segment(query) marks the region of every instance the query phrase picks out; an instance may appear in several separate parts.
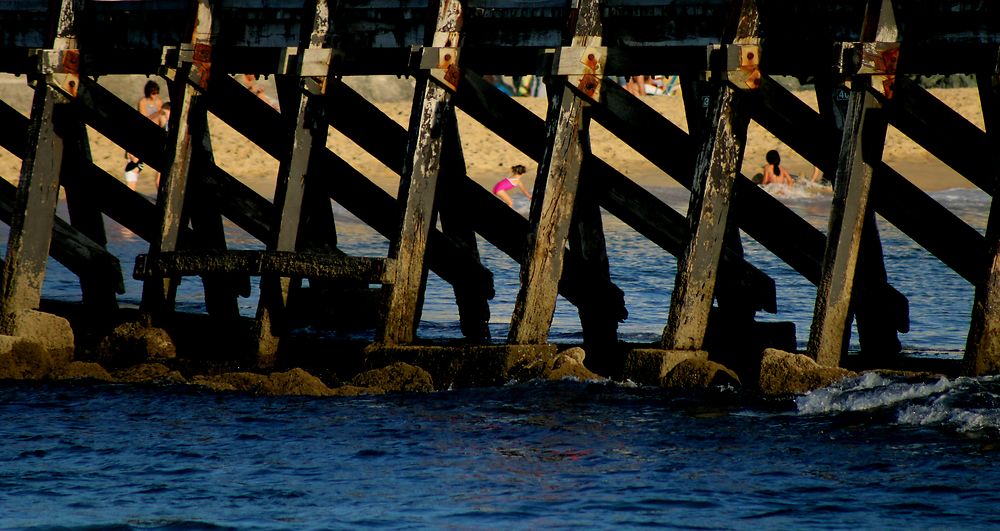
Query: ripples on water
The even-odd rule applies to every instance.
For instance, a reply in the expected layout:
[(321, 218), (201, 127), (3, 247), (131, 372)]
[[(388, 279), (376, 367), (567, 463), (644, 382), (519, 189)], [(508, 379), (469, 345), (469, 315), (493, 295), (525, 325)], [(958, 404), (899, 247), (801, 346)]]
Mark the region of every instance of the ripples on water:
[(419, 395), (318, 399), (214, 395), (183, 388), (22, 384), (0, 386), (0, 508), (0, 528), (78, 527), (295, 529), (312, 528), (612, 528), (650, 526), (690, 528), (883, 528), (982, 528), (1000, 525), (995, 509), (1000, 500), (996, 486), (999, 383), (995, 380), (896, 381), (870, 376), (800, 398), (767, 401), (726, 388), (696, 395), (604, 384), (536, 383)]
[[(661, 390), (567, 382), (413, 395), (340, 399), (263, 398), (208, 394), (184, 388), (0, 383), (0, 527), (7, 528), (301, 529), (306, 528), (611, 528), (653, 526), (704, 528), (999, 528), (996, 450), (1000, 437), (1000, 384), (996, 379), (906, 380), (867, 375), (796, 399), (767, 401), (729, 389), (688, 396)], [(961, 352), (965, 341), (973, 288), (880, 219), (890, 282), (909, 297), (913, 332), (900, 336), (908, 349), (930, 355)], [(676, 267), (674, 258), (611, 218), (605, 219), (613, 279), (624, 290), (631, 317), (620, 327), (623, 340), (655, 341), (664, 326)], [(745, 238), (748, 259), (777, 280), (780, 313), (760, 319), (794, 321), (801, 344), (807, 338), (816, 289), (763, 248)], [(491, 303), (493, 337), (505, 337), (517, 287), (518, 266), (483, 241), (483, 260), (495, 273), (497, 296)], [(450, 289), (431, 274), (421, 333), (433, 337), (459, 334)], [(990, 202), (980, 191), (945, 191), (934, 197), (981, 231)], [(384, 256), (386, 241), (338, 212), (342, 248), (352, 254)], [(112, 232), (109, 245), (127, 273), (146, 246), (126, 232)], [(80, 299), (76, 280), (55, 264), (46, 276), (45, 297)], [(785, 203), (825, 232), (828, 198), (796, 197)], [(560, 299), (551, 335), (559, 341), (579, 339), (579, 322), (571, 305)], [(178, 295), (183, 309), (201, 310), (200, 284), (187, 280)], [(654, 191), (682, 213), (688, 200), (680, 189)], [(128, 278), (122, 305), (138, 304), (140, 284)], [(230, 226), (234, 248), (258, 245)], [(246, 316), (255, 312), (256, 293), (240, 302)]]

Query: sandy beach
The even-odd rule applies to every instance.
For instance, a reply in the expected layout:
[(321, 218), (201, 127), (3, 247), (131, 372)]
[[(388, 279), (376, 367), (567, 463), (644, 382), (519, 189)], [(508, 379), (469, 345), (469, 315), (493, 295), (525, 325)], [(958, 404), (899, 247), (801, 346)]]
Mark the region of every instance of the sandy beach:
[[(486, 188), (506, 175), (511, 165), (524, 163), (528, 168), (528, 186), (537, 168), (533, 161), (461, 112), (459, 122), (468, 174)], [(220, 166), (266, 197), (273, 195), (274, 178), (278, 170), (278, 162), (217, 119), (209, 117), (215, 159)], [(883, 159), (921, 188), (928, 191), (971, 186), (969, 182), (894, 129), (890, 127)], [(678, 186), (676, 182), (595, 122), (591, 130), (592, 149), (597, 155), (635, 181), (646, 187)], [(750, 176), (760, 171), (766, 151), (776, 148), (781, 153), (783, 165), (793, 174), (810, 174), (812, 165), (752, 121), (749, 131), (743, 173)], [(337, 132), (331, 129), (327, 146), (386, 190), (395, 195), (398, 179), (395, 174)], [(977, 91), (973, 88), (933, 89), (933, 94), (982, 129), (983, 120)], [(387, 83), (395, 83), (392, 91), (379, 93), (363, 88), (364, 93), (374, 93), (375, 103), (382, 111), (402, 125), (407, 124), (411, 103), (406, 93), (406, 80), (398, 81), (391, 77)], [(95, 164), (123, 180), (124, 151), (90, 129), (92, 154)], [(25, 77), (0, 76), (0, 98), (27, 116), (32, 94)], [(643, 97), (642, 101), (686, 130), (682, 100), (679, 94)], [(107, 76), (100, 83), (130, 103), (139, 99), (146, 78), (139, 76)], [(14, 182), (20, 170), (20, 160), (0, 147), (0, 176)], [(546, 99), (526, 96), (516, 100), (538, 116), (544, 116)], [(140, 178), (139, 192), (154, 194), (153, 173), (147, 170)], [(796, 95), (815, 109), (815, 93), (800, 90)], [(274, 86), (267, 80), (261, 80), (268, 94), (274, 98)]]

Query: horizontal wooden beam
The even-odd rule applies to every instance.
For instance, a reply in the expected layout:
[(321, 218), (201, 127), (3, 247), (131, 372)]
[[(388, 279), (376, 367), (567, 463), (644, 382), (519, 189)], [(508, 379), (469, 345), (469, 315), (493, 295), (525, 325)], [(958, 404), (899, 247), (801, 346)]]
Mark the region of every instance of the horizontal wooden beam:
[(394, 262), (386, 258), (374, 257), (358, 257), (302, 252), (243, 250), (209, 250), (205, 251), (179, 251), (137, 256), (133, 276), (137, 280), (149, 280), (158, 278), (210, 274), (239, 274), (255, 276), (270, 275), (297, 278), (318, 278), (351, 280), (384, 284), (392, 281)]
[[(318, 167), (322, 168), (321, 178), (313, 182), (325, 189), (335, 201), (382, 235), (390, 239), (398, 229), (399, 205), (395, 199), (330, 150), (324, 149), (316, 153)], [(206, 94), (210, 111), (231, 127), (240, 132), (271, 156), (280, 157), (287, 149), (284, 144), (287, 140), (285, 124), (280, 114), (230, 77), (216, 77)], [(471, 271), (478, 278), (492, 283), (492, 273), (483, 266), (469, 249), (433, 228), (429, 236), (428, 256), (430, 269), (450, 283), (469, 278)]]
[[(874, 173), (871, 192), (871, 203), (876, 212), (967, 280), (975, 283), (981, 274), (978, 267), (985, 253), (985, 240), (977, 231), (885, 163), (876, 160), (872, 165)], [(824, 123), (817, 112), (765, 75), (754, 102), (753, 118), (807, 160), (811, 161), (829, 174), (833, 171), (839, 140), (832, 140), (839, 136), (831, 125)], [(762, 210), (754, 209), (746, 215), (764, 214)]]
[[(104, 269), (105, 273), (118, 288), (120, 293), (124, 292), (123, 279), (118, 258), (78, 231), (69, 224), (57, 217), (53, 229), (53, 239), (49, 254), (57, 261), (78, 276), (90, 274), (94, 271)], [(26, 144), (29, 119), (2, 101), (0, 102), (0, 145), (17, 157), (23, 158), (28, 149)], [(12, 218), (16, 187), (8, 181), (0, 179), (0, 220), (9, 225)]]

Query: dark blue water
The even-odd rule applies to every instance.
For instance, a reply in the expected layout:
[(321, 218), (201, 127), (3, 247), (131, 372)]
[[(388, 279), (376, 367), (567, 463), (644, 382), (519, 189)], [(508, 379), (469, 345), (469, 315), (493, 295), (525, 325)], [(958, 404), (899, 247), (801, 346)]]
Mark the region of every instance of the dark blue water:
[[(904, 380), (867, 375), (802, 397), (766, 400), (728, 388), (694, 395), (612, 384), (530, 382), (494, 389), (457, 390), (423, 395), (314, 399), (218, 395), (184, 387), (143, 387), (114, 385), (0, 384), (0, 528), (315, 529), (324, 528), (773, 528), (1000, 528), (996, 508), (1000, 499), (1000, 379)], [(965, 345), (973, 288), (880, 219), (890, 282), (910, 299), (912, 331), (900, 337), (909, 351), (928, 356), (957, 356)], [(620, 328), (623, 340), (655, 341), (665, 325), (676, 260), (612, 218), (605, 219), (613, 279), (625, 291), (630, 317)], [(777, 280), (780, 312), (759, 318), (795, 322), (800, 345), (806, 342), (816, 290), (766, 250), (746, 240), (748, 259)], [(505, 337), (519, 280), (517, 264), (484, 242), (483, 259), (496, 277), (497, 297), (491, 304), (491, 329), (496, 339)], [(426, 337), (458, 337), (457, 314), (449, 287), (431, 274), (420, 334)], [(386, 241), (338, 210), (341, 247), (352, 254), (384, 256)], [(989, 199), (978, 191), (956, 190), (934, 196), (977, 229), (985, 227)], [(828, 196), (785, 198), (786, 203), (825, 232)], [(110, 246), (128, 273), (145, 244), (125, 232), (112, 228)], [(579, 339), (579, 322), (572, 306), (560, 299), (551, 335), (555, 341)], [(45, 297), (79, 299), (75, 279), (55, 265), (46, 277)], [(185, 281), (179, 295), (182, 310), (202, 308), (199, 282)], [(682, 212), (688, 199), (679, 189), (654, 191)], [(141, 286), (128, 278), (122, 305), (137, 305)], [(236, 228), (228, 228), (233, 247), (257, 246)], [(245, 315), (255, 312), (256, 292), (242, 302)]]
[(424, 395), (315, 399), (214, 395), (186, 389), (103, 385), (94, 387), (21, 384), (0, 386), (0, 508), (0, 527), (22, 529), (63, 527), (177, 529), (453, 528), (457, 529), (670, 527), (675, 528), (986, 528), (1000, 526), (997, 445), (999, 381), (991, 380), (936, 381), (922, 384), (859, 380), (813, 397), (766, 402), (725, 389), (692, 397), (659, 390), (570, 382), (520, 384), (503, 388), (450, 391)]

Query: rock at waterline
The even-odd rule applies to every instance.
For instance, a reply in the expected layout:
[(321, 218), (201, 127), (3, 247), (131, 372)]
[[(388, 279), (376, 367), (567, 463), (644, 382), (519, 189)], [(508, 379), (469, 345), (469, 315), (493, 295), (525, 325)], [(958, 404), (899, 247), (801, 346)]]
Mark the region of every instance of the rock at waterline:
[(842, 368), (821, 366), (810, 357), (769, 348), (764, 351), (761, 366), (759, 384), (761, 392), (768, 395), (801, 394), (830, 385), (845, 378), (856, 376), (856, 373)]
[(363, 372), (354, 377), (351, 384), (357, 387), (366, 388), (366, 392), (370, 394), (378, 394), (392, 392), (430, 392), (434, 390), (432, 377), (426, 370), (403, 362), (397, 362), (379, 369), (374, 369)]
[(160, 328), (150, 327), (134, 322), (128, 322), (120, 325), (101, 341), (96, 350), (97, 361), (106, 367), (126, 367), (138, 364), (160, 360), (172, 359), (176, 357), (176, 348), (168, 333)]
[(547, 371), (545, 373), (545, 378), (549, 380), (575, 379), (581, 381), (595, 381), (604, 380), (604, 378), (592, 372), (584, 366), (585, 352), (581, 347), (573, 347), (556, 355)]
[(680, 361), (661, 381), (661, 387), (684, 389), (698, 389), (719, 386), (739, 386), (741, 382), (735, 372), (716, 362), (702, 359), (693, 358)]

